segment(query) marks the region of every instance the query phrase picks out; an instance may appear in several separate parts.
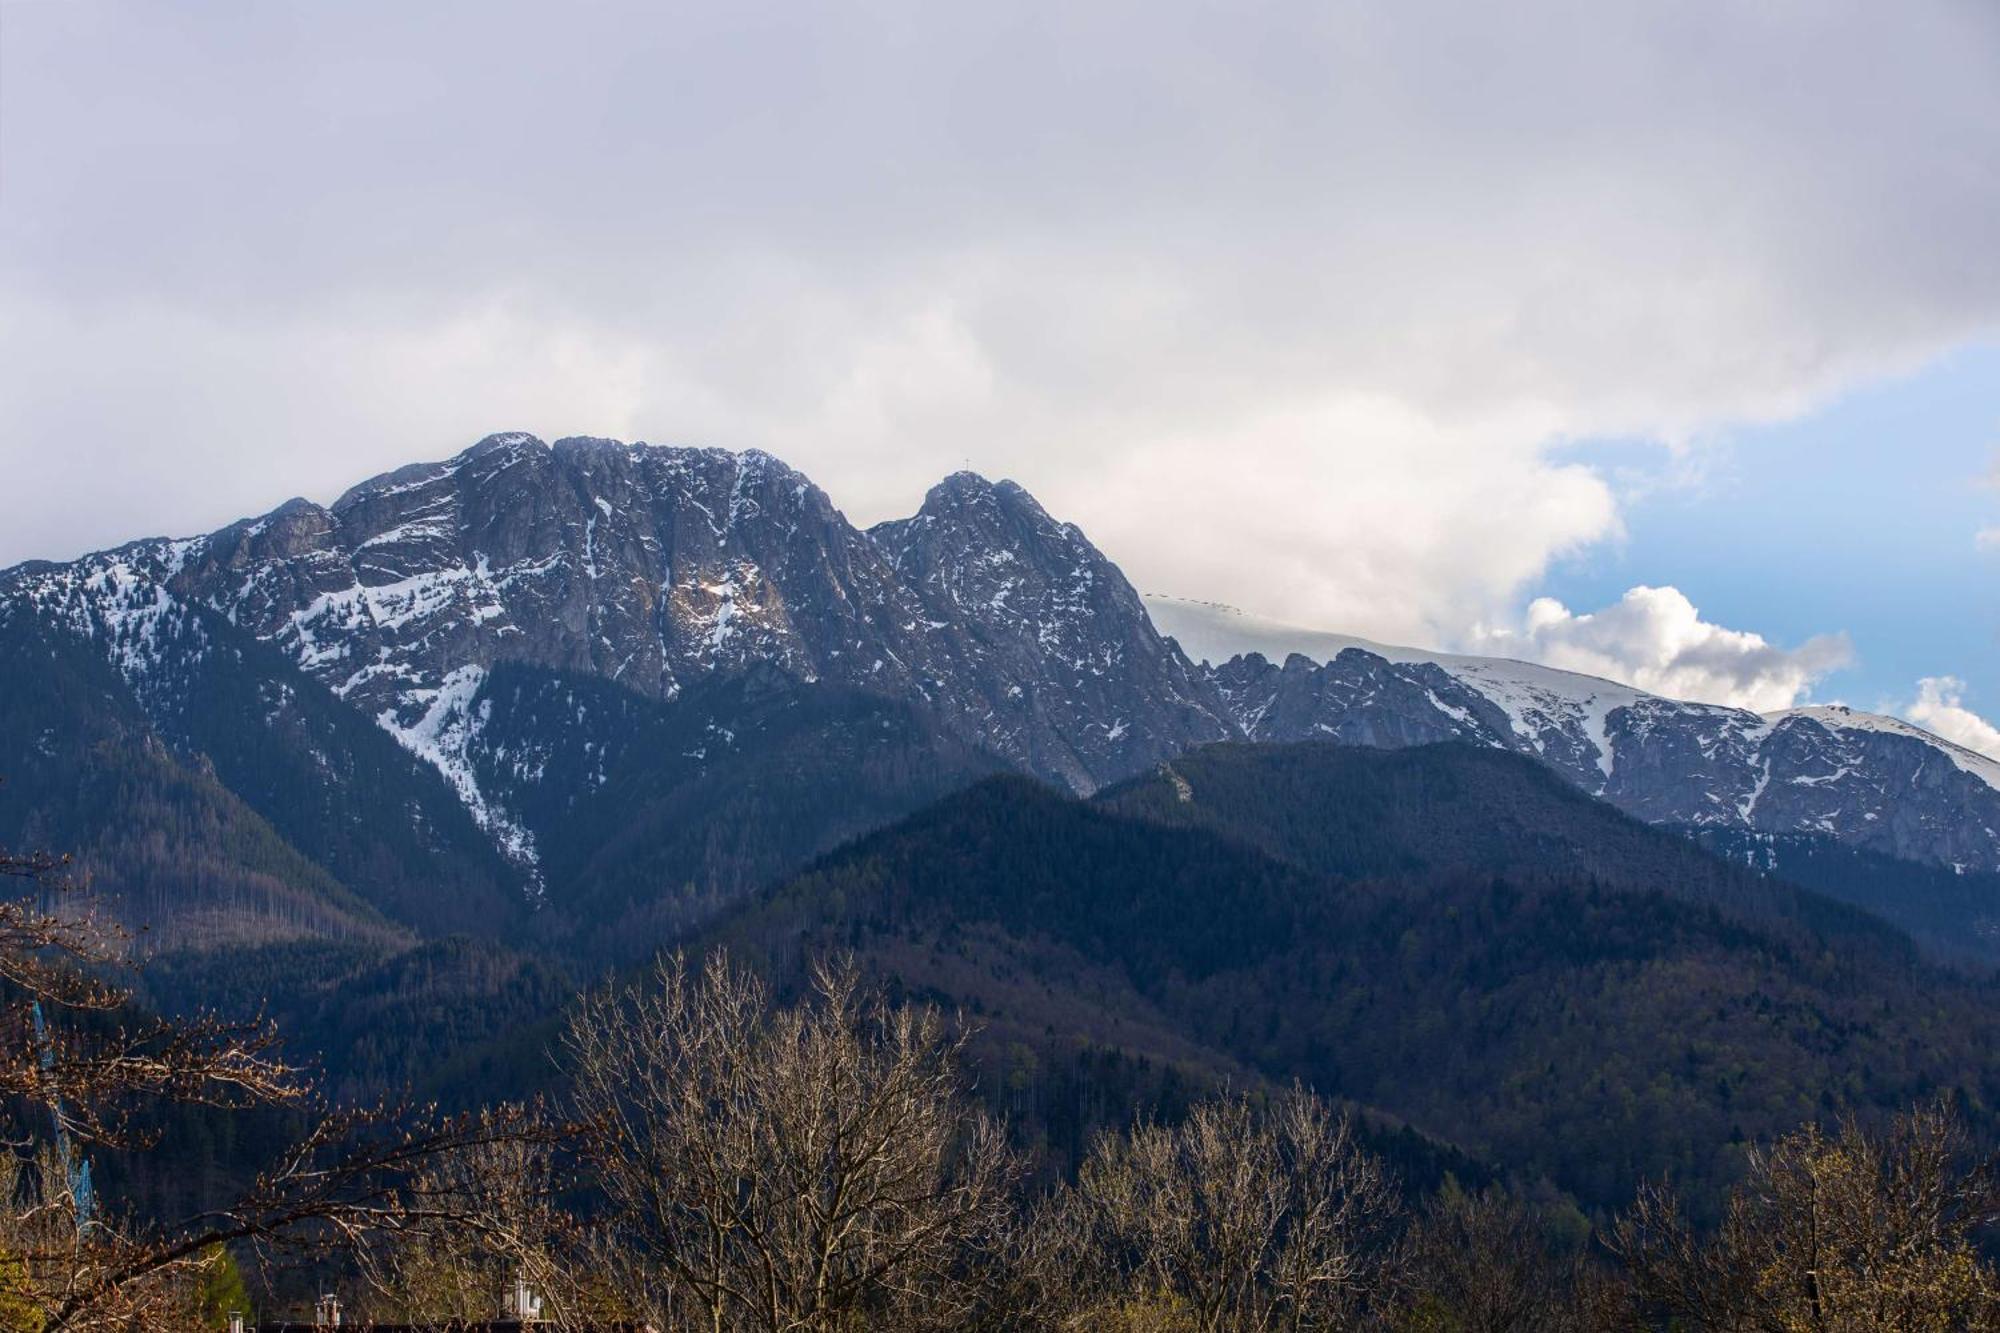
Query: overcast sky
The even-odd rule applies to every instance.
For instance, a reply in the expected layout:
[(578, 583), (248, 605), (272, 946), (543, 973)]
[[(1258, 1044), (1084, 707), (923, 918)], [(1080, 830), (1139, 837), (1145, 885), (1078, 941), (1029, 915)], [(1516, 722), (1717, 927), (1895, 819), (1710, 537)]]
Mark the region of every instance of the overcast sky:
[(0, 0), (0, 560), (69, 556), (139, 534), (195, 532), (507, 429), (768, 449), (812, 474), (857, 522), (910, 511), (937, 476), (961, 466), (1015, 478), (1084, 529), (1147, 590), (1229, 602), (1266, 617), (1388, 640), (1525, 653), (1686, 694), (1766, 707), (1828, 697), (1897, 709), (1974, 743), (2000, 745), (1977, 715), (2000, 715), (2000, 488), (2000, 5), (1989, 0), (1607, 3), (855, 4), (187, 3)]

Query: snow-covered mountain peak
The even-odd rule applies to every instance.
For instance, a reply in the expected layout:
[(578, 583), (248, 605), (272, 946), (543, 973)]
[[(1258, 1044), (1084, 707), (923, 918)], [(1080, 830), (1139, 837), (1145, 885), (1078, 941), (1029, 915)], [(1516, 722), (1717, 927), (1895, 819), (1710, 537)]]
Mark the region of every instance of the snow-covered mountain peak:
[(945, 504), (965, 498), (989, 495), (996, 489), (996, 483), (975, 470), (959, 469), (945, 476), (931, 486), (927, 492), (924, 504), (919, 511), (921, 513), (937, 504)]
[(759, 672), (890, 696), (925, 713), (942, 734), (1082, 791), (1128, 776), (1199, 743), (1240, 737), (1396, 746), (1455, 740), (1534, 756), (1578, 786), (1650, 821), (1767, 833), (1817, 833), (1933, 863), (2000, 869), (2000, 766), (1904, 723), (1828, 707), (1770, 715), (1660, 698), (1631, 686), (1527, 662), (1427, 651), (1260, 621), (1223, 606), (1141, 596), (1077, 527), (1054, 519), (1021, 486), (960, 472), (933, 486), (917, 515), (858, 532), (811, 481), (767, 453), (509, 434), (362, 482), (328, 507), (300, 499), (200, 538), (138, 542), (67, 564), (33, 564), (0, 574), (0, 620), (24, 611), (97, 647), (149, 709), (171, 707), (172, 660), (201, 653), (208, 638), (251, 635), (440, 772), (495, 843), (521, 862), (534, 860), (517, 778), (480, 769), (489, 682), (510, 663), (592, 678), (655, 701), (679, 700), (697, 683)]
[(491, 436), (447, 459), (402, 467), (354, 485), (329, 507), (302, 500), (181, 544), (154, 543), (48, 570), (45, 601), (78, 633), (116, 640), (118, 666), (137, 661), (124, 645), (151, 643), (139, 618), (158, 604), (212, 611), (268, 645), (439, 771), (492, 839), (519, 862), (535, 859), (513, 794), (474, 772), (485, 725), (481, 694), (497, 667), (512, 663), (601, 678), (640, 695), (670, 701), (706, 679), (770, 669), (797, 681), (857, 687), (920, 704), (953, 736), (1085, 791), (1200, 741), (1232, 735), (1206, 682), (1150, 629), (1135, 591), (1076, 528), (1056, 522), (1020, 487), (965, 474), (942, 483), (896, 541), (857, 531), (810, 480), (770, 454), (568, 437), (551, 444), (518, 432)]
[(558, 439), (548, 446), (552, 453), (566, 455), (606, 455), (646, 448), (644, 443), (629, 444), (613, 438), (589, 436), (566, 436)]

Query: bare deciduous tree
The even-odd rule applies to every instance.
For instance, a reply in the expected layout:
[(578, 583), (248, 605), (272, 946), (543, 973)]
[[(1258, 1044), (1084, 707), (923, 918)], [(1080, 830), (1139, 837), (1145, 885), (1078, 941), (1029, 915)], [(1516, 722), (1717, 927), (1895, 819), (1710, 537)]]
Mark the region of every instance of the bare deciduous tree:
[[(557, 1151), (564, 1141), (559, 1131), (502, 1135), (428, 1161), (407, 1194), (429, 1205), (362, 1239), (356, 1250), (375, 1293), (371, 1303), (380, 1319), (446, 1329), (525, 1310), (504, 1307), (520, 1285), (542, 1301), (542, 1320), (551, 1333), (587, 1328), (629, 1313), (610, 1293), (595, 1284), (590, 1239), (557, 1200), (564, 1182), (558, 1178)], [(541, 1107), (507, 1107), (501, 1114), (523, 1127), (542, 1123)], [(478, 1226), (464, 1226), (462, 1218), (481, 1218)]]
[(1690, 1328), (1726, 1333), (1749, 1330), (1787, 1333), (1902, 1333), (1989, 1329), (2000, 1325), (2000, 1274), (1978, 1248), (1976, 1232), (2000, 1220), (2000, 1189), (1991, 1160), (1972, 1161), (1964, 1128), (1947, 1104), (1939, 1103), (1912, 1111), (1878, 1134), (1849, 1119), (1832, 1136), (1812, 1125), (1749, 1157), (1747, 1182), (1731, 1194), (1721, 1226), (1712, 1238), (1700, 1238), (1684, 1219), (1671, 1190), (1649, 1187), (1617, 1229), (1615, 1242), (1645, 1303)]
[(1449, 1184), (1430, 1203), (1412, 1229), (1409, 1248), (1409, 1270), (1396, 1327), (1411, 1333), (1584, 1333), (1630, 1326), (1625, 1296), (1614, 1276), (1592, 1260), (1580, 1234), (1566, 1241), (1554, 1235), (1548, 1217), (1525, 1200), (1495, 1187), (1474, 1195)]
[[(0, 1009), (0, 1096), (13, 1096), (47, 1109), (65, 1139), (78, 1146), (131, 1146), (129, 1112), (164, 1096), (180, 1103), (225, 1107), (295, 1102), (307, 1094), (298, 1070), (278, 1058), (276, 1033), (264, 1022), (226, 1022), (209, 1014), (174, 1020), (129, 1015), (129, 991), (107, 980), (127, 965), (127, 937), (97, 912), (90, 894), (66, 874), (70, 862), (44, 854), (12, 855), (0, 849), (0, 882), (15, 881), (17, 890), (0, 897), (0, 984), (7, 993)], [(82, 1033), (62, 1021), (65, 1014), (115, 1015)]]
[(1070, 1261), (1070, 1286), (1083, 1300), (1068, 1322), (1077, 1327), (1099, 1326), (1113, 1313), (1173, 1328), (1176, 1320), (1201, 1333), (1350, 1328), (1391, 1293), (1400, 1259), (1394, 1237), (1401, 1207), (1389, 1172), (1355, 1142), (1352, 1122), (1312, 1094), (1297, 1089), (1266, 1111), (1242, 1096), (1200, 1103), (1179, 1127), (1139, 1124), (1127, 1135), (1104, 1135), (1088, 1158), (1067, 1204), (1077, 1248)]
[[(457, 1210), (457, 1199), (425, 1190), (427, 1172), (454, 1155), (561, 1132), (513, 1112), (439, 1120), (428, 1108), (338, 1108), (324, 1104), (302, 1070), (283, 1061), (269, 1023), (141, 1015), (112, 977), (127, 964), (126, 939), (92, 912), (88, 894), (67, 876), (68, 859), (0, 852), (0, 878), (16, 886), (0, 899), (0, 1101), (33, 1114), (34, 1123), (20, 1123), (0, 1108), (0, 1128), (11, 1147), (0, 1183), (0, 1269), (4, 1269), (4, 1299), (36, 1333), (121, 1329), (171, 1330), (189, 1325), (193, 1285), (228, 1245), (263, 1251), (353, 1249), (382, 1234), (425, 1225), (487, 1226), (490, 1219)], [(144, 1116), (168, 1104), (214, 1108), (291, 1107), (314, 1116), (312, 1128), (228, 1206), (175, 1224), (143, 1223), (120, 1216), (91, 1196), (80, 1164), (89, 1149), (151, 1147)]]
[(930, 1008), (896, 1007), (863, 990), (851, 965), (820, 965), (805, 1002), (773, 1011), (762, 983), (717, 957), (695, 974), (678, 958), (660, 964), (651, 986), (599, 994), (579, 1008), (567, 1036), (567, 1064), (579, 1121), (589, 1126), (587, 1162), (610, 1207), (604, 1228), (627, 1291), (646, 1298), (646, 1315), (662, 1327), (784, 1331), (895, 1327), (963, 1328), (978, 1321), (985, 1286), (983, 1264), (1004, 1223), (1013, 1166), (997, 1128), (966, 1098), (959, 1073), (965, 1038)]

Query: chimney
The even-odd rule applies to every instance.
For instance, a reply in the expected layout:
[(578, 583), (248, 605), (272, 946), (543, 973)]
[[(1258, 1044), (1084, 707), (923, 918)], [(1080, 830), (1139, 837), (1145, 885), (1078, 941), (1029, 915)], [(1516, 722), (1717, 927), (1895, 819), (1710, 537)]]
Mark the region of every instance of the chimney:
[(320, 1297), (315, 1309), (315, 1327), (324, 1328), (336, 1328), (342, 1326), (342, 1313), (337, 1296), (329, 1293)]
[(246, 1333), (246, 1325), (245, 1316), (241, 1312), (232, 1310), (227, 1313), (227, 1325), (228, 1333)]

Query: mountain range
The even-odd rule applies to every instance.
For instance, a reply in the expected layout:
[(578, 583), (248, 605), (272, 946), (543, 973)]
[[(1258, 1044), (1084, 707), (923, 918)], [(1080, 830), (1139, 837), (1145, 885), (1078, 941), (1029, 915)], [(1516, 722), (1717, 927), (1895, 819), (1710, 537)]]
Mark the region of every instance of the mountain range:
[(1896, 918), (1902, 882), (1926, 885), (1920, 937), (1961, 955), (1987, 952), (2000, 911), (2000, 765), (1897, 720), (1824, 706), (1758, 716), (1520, 662), (1393, 648), (1325, 635), (1282, 657), (1182, 648), (1218, 628), (1183, 604), (1142, 598), (1111, 560), (1017, 485), (960, 472), (933, 487), (915, 516), (859, 529), (808, 479), (769, 455), (510, 434), (363, 482), (327, 506), (300, 499), (202, 537), (142, 540), (66, 563), (30, 562), (0, 574), (0, 843), (79, 848), (98, 884), (173, 943), (518, 933), (634, 955), (833, 847), (995, 772), (1017, 772), (1086, 796), (1216, 742), (1322, 740), (1379, 748), (1455, 742), (1528, 756), (1584, 793), (1765, 869), (1789, 873)]

